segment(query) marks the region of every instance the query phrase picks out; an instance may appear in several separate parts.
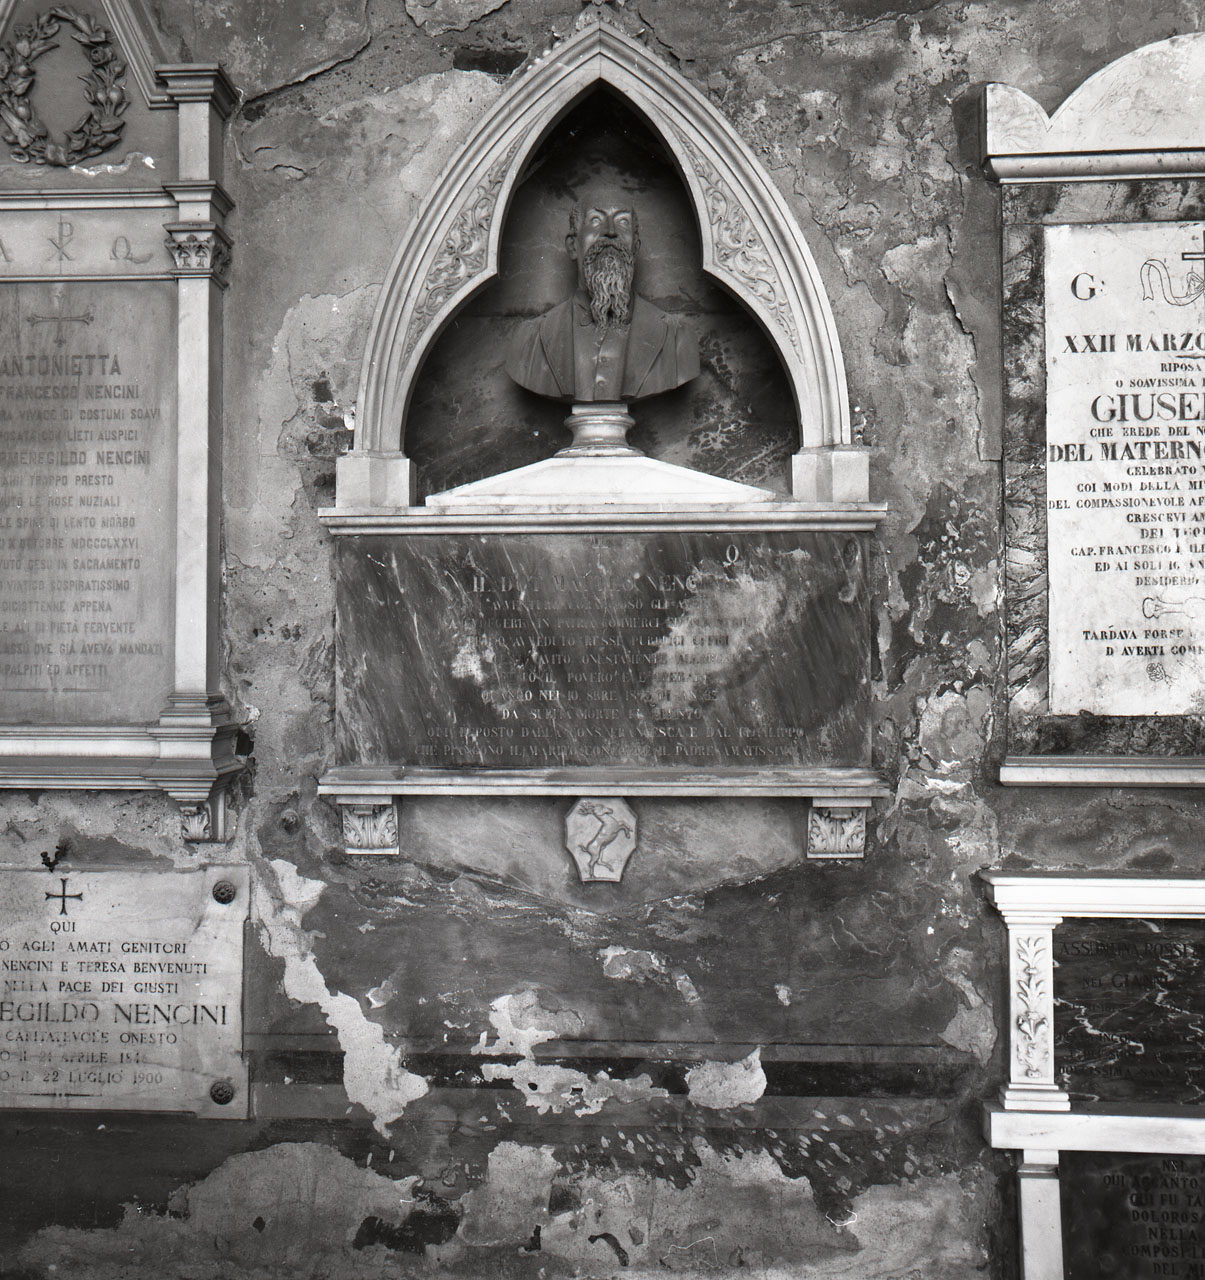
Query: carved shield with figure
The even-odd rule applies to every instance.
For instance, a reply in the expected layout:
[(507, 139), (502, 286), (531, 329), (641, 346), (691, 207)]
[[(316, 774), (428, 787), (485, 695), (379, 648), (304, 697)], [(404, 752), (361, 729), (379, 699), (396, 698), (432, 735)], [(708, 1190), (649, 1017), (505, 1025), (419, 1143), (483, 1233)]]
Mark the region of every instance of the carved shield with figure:
[(566, 846), (573, 857), (583, 883), (603, 881), (619, 882), (636, 845), (637, 826), (635, 814), (624, 800), (614, 797), (587, 797), (577, 801), (566, 817)]

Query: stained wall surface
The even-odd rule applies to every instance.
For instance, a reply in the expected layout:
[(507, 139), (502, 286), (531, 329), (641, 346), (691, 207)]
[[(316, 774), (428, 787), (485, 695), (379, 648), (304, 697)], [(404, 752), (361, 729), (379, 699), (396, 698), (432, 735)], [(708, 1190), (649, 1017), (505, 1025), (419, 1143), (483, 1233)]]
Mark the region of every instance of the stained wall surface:
[[(110, 1280), (260, 1277), (735, 1275), (862, 1280), (1005, 1280), (1017, 1274), (1013, 1160), (984, 1146), (978, 1108), (1003, 1080), (1003, 930), (974, 875), (984, 866), (1195, 872), (1205, 840), (1205, 813), (1192, 791), (1004, 790), (995, 782), (1004, 729), (1000, 193), (979, 174), (973, 133), (975, 85), (993, 79), (1021, 87), (1050, 111), (1089, 74), (1135, 47), (1201, 26), (1201, 4), (1175, 0), (1150, 10), (1092, 0), (980, 3), (628, 0), (610, 16), (704, 92), (745, 138), (777, 184), (816, 259), (843, 344), (855, 433), (872, 451), (872, 496), (891, 509), (872, 550), (871, 750), (891, 794), (877, 803), (864, 863), (805, 862), (802, 806), (782, 799), (637, 800), (641, 845), (622, 885), (582, 887), (565, 850), (561, 799), (415, 799), (402, 807), (400, 859), (348, 860), (334, 808), (317, 796), (317, 779), (335, 763), (335, 546), (315, 512), (334, 503), (335, 458), (349, 447), (367, 329), (390, 261), (444, 166), (511, 79), (576, 21), (574, 0), (293, 0), (272, 6), (165, 0), (155, 8), (163, 47), (178, 61), (221, 61), (243, 95), (227, 130), (226, 177), (236, 205), (226, 336), (223, 631), (229, 697), (241, 724), (236, 834), (221, 856), (253, 869), (244, 1026), (257, 1110), (247, 1121), (0, 1111), (0, 1275)], [(785, 474), (789, 392), (758, 330), (692, 266), (684, 303), (704, 332), (700, 388), (654, 406), (643, 443), (654, 456), (773, 488)], [(496, 325), (520, 312), (507, 274), (440, 339), (416, 392), (412, 447), (431, 489), (546, 456), (560, 419), (488, 378), (502, 358)], [(0, 794), (0, 835), (7, 860), (63, 849), (69, 865), (187, 866), (197, 860), (166, 797), (66, 791)], [(673, 191), (652, 190), (667, 229), (649, 241), (669, 255), (683, 218)], [(539, 226), (547, 198), (534, 187), (515, 206)], [(1126, 204), (1122, 184), (1098, 198)]]

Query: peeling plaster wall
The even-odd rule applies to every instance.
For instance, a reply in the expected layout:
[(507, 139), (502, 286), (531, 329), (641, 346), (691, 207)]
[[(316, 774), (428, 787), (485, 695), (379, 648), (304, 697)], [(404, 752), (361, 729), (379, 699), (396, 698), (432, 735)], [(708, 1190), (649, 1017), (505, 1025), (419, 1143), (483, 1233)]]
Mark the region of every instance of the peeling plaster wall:
[[(803, 865), (800, 813), (784, 801), (666, 802), (640, 814), (658, 841), (707, 869), (693, 884), (583, 894), (557, 836), (564, 808), (555, 801), (428, 801), (405, 806), (400, 860), (364, 867), (341, 855), (337, 815), (316, 797), (316, 778), (333, 763), (334, 547), (314, 513), (333, 502), (334, 458), (350, 444), (366, 330), (388, 262), (443, 166), (518, 68), (574, 25), (573, 0), (291, 0), (286, 4), (164, 0), (155, 7), (162, 45), (181, 60), (221, 60), (244, 94), (227, 133), (227, 181), (236, 199), (234, 276), (227, 306), (223, 611), (228, 692), (242, 726), (236, 836), (221, 857), (250, 863), (256, 890), (245, 1009), (256, 1118), (215, 1125), (182, 1118), (2, 1112), (0, 1273), (31, 1278), (230, 1280), (241, 1277), (740, 1275), (813, 1280), (949, 1280), (1017, 1274), (1011, 1162), (983, 1148), (976, 1108), (1001, 1082), (1002, 931), (973, 880), (984, 865), (1197, 870), (1205, 835), (1203, 801), (1180, 792), (1004, 792), (993, 782), (1003, 724), (999, 197), (975, 172), (969, 90), (984, 79), (1015, 83), (1051, 110), (1090, 73), (1134, 47), (1199, 26), (1199, 4), (1172, 0), (1152, 12), (1090, 0), (984, 3), (627, 0), (614, 14), (709, 96), (751, 144), (785, 195), (818, 263), (842, 338), (856, 429), (873, 451), (872, 495), (891, 506), (875, 555), (874, 760), (890, 779), (863, 867)], [(69, 864), (192, 864), (171, 802), (153, 795), (61, 793), (0, 796), (5, 858), (22, 862), (62, 844)]]

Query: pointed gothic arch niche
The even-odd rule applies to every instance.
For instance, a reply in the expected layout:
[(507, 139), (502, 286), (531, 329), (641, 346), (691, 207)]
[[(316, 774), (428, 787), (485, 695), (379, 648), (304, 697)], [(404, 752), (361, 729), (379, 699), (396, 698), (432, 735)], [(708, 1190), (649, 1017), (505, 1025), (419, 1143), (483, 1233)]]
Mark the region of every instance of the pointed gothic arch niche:
[(549, 51), (500, 98), (447, 169), (387, 274), (369, 336), (360, 389), (356, 448), (339, 460), (337, 508), (380, 512), (410, 506), (416, 495), (415, 471), (402, 446), (419, 373), (438, 336), (459, 309), (498, 274), (504, 216), (530, 160), (561, 119), (589, 91), (605, 88), (631, 106), (666, 151), (684, 180), (699, 230), (702, 268), (731, 291), (759, 322), (779, 354), (795, 419), (790, 491), (797, 500), (835, 504), (867, 501), (867, 453), (852, 443), (843, 363), (832, 314), (814, 262), (781, 194), (728, 122), (690, 83), (608, 22), (593, 17), (571, 38)]
[(632, 409), (637, 422), (628, 439), (651, 457), (789, 495), (797, 432), (791, 389), (774, 344), (739, 299), (703, 271), (699, 230), (687, 187), (673, 157), (635, 110), (604, 85), (595, 85), (571, 105), (532, 152), (502, 216), (498, 275), (455, 312), (432, 345), (416, 379), (407, 417), (404, 450), (415, 466), (417, 498), (545, 459), (571, 439), (563, 424), (568, 406), (524, 390), (511, 381), (504, 367), (510, 332), (521, 317), (539, 315), (572, 294), (577, 270), (563, 249), (569, 209), (577, 197), (596, 182), (623, 193), (639, 211), (641, 240), (636, 289), (660, 308), (685, 317), (700, 341), (702, 374), (684, 387), (639, 401)]

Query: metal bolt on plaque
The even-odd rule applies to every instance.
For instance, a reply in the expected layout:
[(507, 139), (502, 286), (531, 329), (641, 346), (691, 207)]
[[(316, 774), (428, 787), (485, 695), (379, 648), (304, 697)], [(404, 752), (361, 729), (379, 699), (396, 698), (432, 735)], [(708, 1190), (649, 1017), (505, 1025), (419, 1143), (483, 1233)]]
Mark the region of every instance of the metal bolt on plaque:
[(214, 884), (212, 891), (212, 897), (221, 904), (229, 904), (235, 899), (237, 891), (235, 886), (231, 881), (223, 880)]
[(223, 1080), (215, 1082), (209, 1089), (211, 1100), (218, 1105), (227, 1105), (233, 1100), (235, 1092), (233, 1083)]

